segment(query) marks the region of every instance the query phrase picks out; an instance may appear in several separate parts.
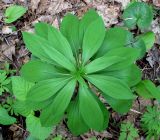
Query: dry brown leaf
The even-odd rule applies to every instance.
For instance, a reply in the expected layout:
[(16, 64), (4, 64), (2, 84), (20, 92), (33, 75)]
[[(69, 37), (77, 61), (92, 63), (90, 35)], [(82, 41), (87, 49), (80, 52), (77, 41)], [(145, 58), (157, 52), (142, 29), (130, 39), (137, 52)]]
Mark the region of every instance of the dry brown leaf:
[(2, 0), (2, 3), (3, 1), (6, 5), (7, 4), (13, 3), (13, 0)]
[(38, 14), (46, 12), (44, 13), (46, 13), (50, 15), (54, 15), (64, 10), (65, 9), (72, 8), (72, 7), (71, 3), (67, 2), (63, 0), (56, 0), (52, 1), (46, 0), (38, 0), (38, 2), (36, 0), (32, 0), (33, 2), (35, 1), (37, 2), (35, 3), (39, 3), (34, 6), (35, 8), (36, 6), (36, 11)]
[(13, 32), (11, 27), (9, 26), (3, 26), (2, 29), (2, 34), (9, 34)]
[(160, 7), (160, 0), (153, 0), (153, 4), (158, 7)]
[(36, 10), (37, 9), (39, 4), (41, 0), (31, 0), (31, 7), (32, 11)]
[[(114, 0), (115, 1), (122, 4), (122, 9), (123, 9), (127, 6), (130, 1), (131, 0)], [(113, 1), (113, 0), (112, 0), (112, 1)]]
[(118, 18), (120, 11), (120, 5), (109, 5), (103, 2), (99, 2), (93, 1), (92, 3), (93, 7), (95, 7), (100, 15), (101, 15), (103, 19), (106, 26), (106, 27), (110, 27), (111, 25), (119, 23), (118, 22)]
[(72, 8), (72, 5), (71, 4), (67, 2), (63, 2), (63, 0), (58, 0), (50, 3), (52, 4), (49, 6), (47, 12), (48, 10), (48, 13), (52, 14), (50, 15), (55, 15), (55, 14), (60, 12), (66, 9), (71, 8)]
[(153, 21), (151, 26), (151, 30), (155, 33), (156, 37), (156, 41), (155, 42), (160, 45), (160, 21), (158, 17), (154, 20)]
[(15, 46), (14, 45), (10, 45), (10, 46), (5, 43), (2, 43), (0, 46), (0, 53), (4, 54), (1, 56), (0, 57), (0, 61), (4, 61), (5, 57), (4, 59), (3, 55), (10, 59), (11, 61), (12, 59), (12, 57), (15, 53)]

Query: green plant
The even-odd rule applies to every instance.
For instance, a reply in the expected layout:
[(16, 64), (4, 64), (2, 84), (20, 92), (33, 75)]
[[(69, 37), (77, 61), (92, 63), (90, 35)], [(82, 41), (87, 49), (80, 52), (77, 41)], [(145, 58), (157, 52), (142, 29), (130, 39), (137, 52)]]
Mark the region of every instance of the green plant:
[(2, 102), (2, 107), (8, 111), (8, 113), (9, 111), (11, 115), (16, 114), (14, 115), (19, 115), (14, 111), (13, 107), (14, 105), (14, 101), (13, 97), (9, 97), (11, 96), (7, 97), (7, 99), (3, 104)]
[(62, 140), (62, 136), (61, 135), (57, 135), (59, 136), (53, 138), (52, 140)]
[[(136, 96), (132, 93), (137, 93), (138, 95), (148, 99), (154, 98), (160, 100), (159, 89), (149, 80), (141, 80), (141, 70), (135, 65), (136, 60), (142, 58), (149, 49), (153, 46), (155, 39), (154, 33), (150, 31), (134, 37), (132, 33), (122, 27), (117, 27), (105, 29), (104, 24), (100, 16), (94, 10), (90, 10), (80, 19), (71, 14), (67, 14), (64, 18), (60, 27), (60, 31), (48, 24), (44, 23), (39, 23), (35, 25), (35, 34), (24, 32), (23, 38), (27, 48), (31, 51), (33, 56), (29, 62), (22, 67), (21, 72), (21, 76), (15, 76), (11, 78), (12, 84), (12, 91), (8, 86), (10, 79), (8, 76), (13, 75), (16, 71), (10, 69), (8, 63), (5, 64), (4, 70), (0, 70), (0, 94), (6, 91), (10, 91), (10, 95), (4, 103), (0, 107), (0, 124), (7, 125), (16, 123), (16, 118), (12, 117), (14, 115), (21, 115), (26, 118), (26, 128), (30, 133), (27, 140), (44, 140), (51, 134), (53, 126), (58, 124), (62, 119), (66, 119), (67, 124), (71, 132), (75, 135), (79, 135), (91, 129), (98, 131), (105, 129), (108, 125), (109, 119), (109, 113), (105, 105), (99, 100), (99, 93), (103, 96), (108, 104), (117, 112), (123, 114), (127, 112), (132, 107), (132, 102)], [(132, 2), (124, 12), (123, 17), (125, 25), (130, 29), (134, 28), (136, 25), (143, 31), (149, 27), (153, 18), (152, 9), (146, 3)], [(143, 129), (146, 133), (148, 140), (152, 138), (158, 140), (160, 133), (160, 112), (158, 107), (148, 107), (141, 120)], [(121, 124), (120, 140), (135, 140), (138, 136), (138, 131), (130, 122)], [(14, 6), (7, 9), (5, 14), (6, 18), (4, 22), (9, 23), (13, 22), (22, 16), (26, 11), (25, 7)], [(35, 115), (34, 110), (40, 112), (40, 118)], [(53, 139), (62, 139), (61, 135)], [(97, 139), (94, 137), (91, 139)]]
[(160, 138), (160, 109), (156, 106), (152, 107), (148, 106), (147, 109), (147, 110), (142, 116), (141, 121), (141, 125), (143, 129), (146, 133), (147, 137), (147, 140), (149, 140), (153, 138), (155, 139), (153, 140), (159, 140)]
[(40, 119), (31, 114), (27, 116), (26, 121), (27, 129), (30, 133), (32, 138), (39, 140), (44, 140), (48, 137), (52, 130), (52, 127), (42, 127), (41, 122), (40, 124)]
[(152, 31), (148, 31), (150, 32), (145, 32), (147, 33), (143, 34), (136, 37), (139, 38), (143, 40), (145, 44), (146, 48), (146, 51), (150, 50), (152, 47), (155, 41), (155, 35)]
[(40, 122), (40, 119), (38, 117), (34, 116), (34, 112), (28, 106), (26, 102), (26, 97), (28, 92), (34, 85), (34, 83), (26, 81), (21, 77), (19, 76), (15, 76), (11, 78), (12, 82), (12, 87), (13, 95), (15, 96), (14, 103), (12, 105), (13, 110), (18, 114), (22, 115), (22, 116), (26, 117), (26, 128), (30, 133), (29, 137), (27, 139), (39, 140), (43, 140), (48, 137), (52, 130), (52, 127), (43, 127)]
[(131, 29), (135, 28), (136, 24), (141, 30), (147, 29), (150, 26), (153, 19), (153, 12), (152, 7), (151, 7), (147, 4), (144, 2), (133, 2), (124, 10), (123, 17), (124, 23), (127, 27)]
[(5, 12), (5, 20), (4, 18), (5, 22), (6, 23), (11, 23), (15, 21), (25, 14), (27, 10), (27, 9), (22, 6), (17, 5), (13, 5), (9, 7), (8, 7)]
[(153, 82), (149, 80), (143, 80), (137, 84), (134, 89), (139, 96), (141, 96), (146, 99), (160, 99), (160, 93), (159, 89), (155, 86)]
[(0, 72), (0, 95), (2, 95), (2, 93), (7, 92), (9, 92), (9, 90), (7, 86), (10, 82), (10, 80), (11, 79), (7, 78), (7, 76), (6, 72)]
[(134, 126), (132, 123), (128, 122), (124, 123), (122, 123), (121, 126), (121, 130), (119, 131), (121, 131), (120, 135), (119, 140), (135, 140), (139, 135), (138, 136), (138, 131)]
[[(23, 38), (27, 48), (28, 48), (37, 59), (32, 60), (23, 66), (21, 70), (21, 74), (24, 79), (36, 83), (27, 93), (26, 100), (33, 110), (41, 110), (40, 119), (42, 126), (52, 126), (58, 124), (63, 118), (64, 113), (66, 112), (68, 121), (67, 122), (69, 128), (73, 134), (78, 135), (92, 129), (100, 131), (107, 127), (109, 119), (109, 114), (104, 104), (99, 100), (95, 91), (95, 88), (100, 91), (103, 96), (113, 109), (121, 113), (125, 113), (130, 109), (132, 102), (135, 98), (130, 88), (138, 83), (141, 79), (141, 73), (139, 68), (133, 63), (139, 58), (140, 54), (139, 49), (131, 47), (133, 36), (130, 32), (122, 28), (116, 28), (105, 30), (104, 24), (100, 16), (93, 10), (89, 10), (80, 21), (76, 16), (69, 14), (63, 19), (60, 29), (60, 31), (50, 25), (43, 23), (39, 23), (35, 25), (35, 34), (23, 32)], [(115, 35), (119, 37), (115, 39)]]
[(15, 118), (10, 116), (7, 111), (7, 110), (0, 106), (0, 124), (6, 125), (10, 125), (11, 124), (16, 123), (16, 119)]
[(15, 71), (17, 70), (10, 69), (10, 64), (6, 62), (4, 64), (4, 69), (1, 69), (0, 71), (1, 73), (4, 72), (8, 75), (10, 75), (8, 74), (12, 75), (17, 72)]

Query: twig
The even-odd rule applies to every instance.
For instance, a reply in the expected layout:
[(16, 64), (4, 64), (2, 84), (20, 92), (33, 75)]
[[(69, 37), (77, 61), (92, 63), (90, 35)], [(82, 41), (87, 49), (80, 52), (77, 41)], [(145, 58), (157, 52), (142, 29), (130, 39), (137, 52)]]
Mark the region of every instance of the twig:
[(25, 132), (26, 132), (26, 130), (16, 124), (14, 124), (12, 125), (20, 129)]
[(144, 114), (136, 110), (132, 109), (130, 109), (130, 111), (138, 114)]
[(126, 20), (130, 20), (134, 18), (125, 18), (127, 19), (123, 19)]

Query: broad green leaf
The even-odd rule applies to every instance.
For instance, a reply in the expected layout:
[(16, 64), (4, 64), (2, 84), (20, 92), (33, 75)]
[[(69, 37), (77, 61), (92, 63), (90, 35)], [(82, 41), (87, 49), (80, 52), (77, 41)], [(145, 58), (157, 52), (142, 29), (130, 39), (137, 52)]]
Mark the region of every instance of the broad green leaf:
[(27, 115), (26, 122), (27, 130), (30, 132), (31, 136), (38, 139), (39, 140), (44, 140), (49, 136), (52, 131), (52, 127), (43, 127), (41, 124), (40, 119), (31, 114), (28, 116)]
[(141, 81), (142, 74), (140, 69), (134, 64), (132, 65), (127, 68), (121, 70), (109, 71), (102, 71), (101, 73), (107, 76), (111, 76), (119, 79), (123, 81), (129, 85), (131, 87), (137, 84)]
[(143, 40), (145, 44), (146, 48), (146, 50), (150, 50), (153, 46), (155, 41), (155, 35), (152, 31), (148, 31), (150, 32), (147, 32), (143, 34), (138, 36), (137, 38), (139, 38)]
[(12, 124), (16, 122), (16, 119), (13, 117), (9, 116), (8, 112), (6, 111), (8, 110), (3, 109), (5, 108), (0, 107), (0, 124), (4, 125), (8, 125)]
[(71, 80), (71, 81), (67, 83), (65, 87), (58, 92), (54, 99), (54, 100), (49, 107), (43, 110), (42, 111), (41, 115), (40, 116), (41, 122), (43, 126), (51, 126), (57, 124), (62, 118), (65, 111), (69, 104), (74, 91), (76, 85), (76, 81), (75, 80)]
[(104, 56), (106, 55), (103, 56), (92, 61), (87, 65), (85, 67), (85, 73), (88, 74), (92, 73), (105, 69), (110, 66), (114, 64), (118, 64), (117, 63), (125, 60), (125, 58), (116, 56)]
[(119, 48), (108, 51), (109, 52), (104, 55), (110, 57), (108, 56), (112, 56), (123, 57), (124, 59), (125, 60), (121, 61), (120, 62), (110, 66), (110, 67), (107, 68), (108, 71), (119, 70), (126, 68), (129, 66), (130, 66), (137, 60), (139, 56), (139, 52), (138, 50), (134, 48), (127, 47), (125, 48)]
[(34, 60), (30, 61), (22, 66), (21, 71), (21, 76), (25, 78), (23, 79), (25, 79), (32, 82), (38, 82), (43, 80), (52, 79), (56, 77), (60, 76), (60, 75), (63, 76), (63, 73), (62, 75), (58, 72), (58, 71), (55, 67), (54, 65), (49, 64), (45, 62), (43, 62), (39, 60)]
[(102, 56), (108, 52), (108, 51), (113, 49), (120, 48), (124, 47), (132, 41), (133, 37), (132, 33), (131, 33), (128, 31), (122, 28), (118, 27), (113, 27), (115, 28), (111, 28), (106, 31), (105, 37), (103, 42), (100, 48), (96, 54), (96, 57), (98, 57)]
[(152, 9), (147, 3), (141, 2), (133, 2), (132, 4), (127, 7), (124, 11), (123, 16), (124, 23), (127, 27), (132, 29), (133, 28), (134, 28), (137, 24), (139, 28), (143, 30), (148, 28), (150, 26), (153, 19), (153, 13)]
[(26, 117), (27, 116), (31, 113), (31, 109), (29, 107), (26, 103), (27, 102), (23, 101), (16, 100), (13, 105), (14, 106), (12, 106), (15, 112), (21, 115)]
[(29, 135), (26, 140), (38, 140), (38, 139), (30, 135)]
[(71, 47), (65, 37), (55, 28), (51, 25), (44, 23), (37, 23), (35, 26), (35, 30), (37, 35), (42, 36), (40, 37), (44, 38), (49, 41), (52, 46), (53, 47), (60, 52), (65, 56), (74, 62), (76, 60), (73, 57), (73, 56), (72, 52)]
[(42, 60), (49, 62), (47, 63), (51, 63), (55, 64), (55, 62), (62, 66), (63, 67), (71, 71), (74, 71), (75, 69), (75, 68), (74, 64), (61, 53), (54, 48), (49, 42), (50, 41), (48, 41), (41, 37), (34, 34), (29, 33), (25, 32), (23, 32), (23, 39), (25, 43), (27, 48), (31, 51), (33, 55), (41, 59)]
[(15, 21), (25, 14), (27, 10), (25, 7), (17, 5), (13, 5), (9, 7), (8, 7), (5, 12), (5, 23), (11, 23)]
[(59, 30), (53, 27), (51, 25), (48, 31), (48, 41), (50, 42), (51, 46), (52, 47), (54, 48), (62, 54), (73, 63), (75, 64), (75, 58), (73, 56), (72, 50), (70, 45), (66, 38), (62, 35), (60, 31), (57, 31)]
[(98, 75), (94, 74), (96, 75), (89, 75), (85, 77), (94, 85), (99, 89), (105, 94), (108, 94), (106, 95), (113, 97), (111, 98), (119, 99), (123, 99), (127, 100), (130, 99), (134, 99), (135, 97), (132, 93), (127, 84), (120, 80), (116, 78), (109, 76)]
[(107, 128), (108, 126), (109, 120), (109, 116), (110, 118), (109, 112), (104, 104), (105, 103), (100, 102), (102, 101), (96, 96), (98, 95), (92, 94), (95, 99), (99, 105), (102, 111), (104, 120), (103, 123), (103, 130)]
[(57, 78), (46, 80), (41, 81), (36, 84), (34, 84), (36, 85), (32, 87), (28, 93), (27, 98), (27, 100), (32, 101), (43, 101), (47, 99), (56, 94), (59, 90), (65, 86), (65, 84), (67, 84), (70, 79), (71, 78), (65, 77), (63, 78)]
[(62, 140), (62, 136), (60, 135), (57, 136), (52, 139), (53, 140)]
[(43, 38), (46, 38), (44, 39), (48, 40), (48, 32), (51, 25), (48, 24), (43, 22), (39, 22), (41, 23), (36, 23), (35, 26), (35, 33)]
[(110, 106), (117, 112), (123, 114), (128, 112), (132, 106), (132, 104), (133, 100), (121, 100), (113, 98), (105, 94), (103, 94), (103, 95)]
[(79, 40), (79, 34), (78, 36), (79, 30), (79, 25), (80, 21), (79, 20), (76, 16), (71, 14), (67, 14), (63, 19), (60, 27), (60, 30), (62, 33), (67, 39), (70, 44), (71, 47), (74, 55), (76, 58), (77, 60), (79, 56), (80, 43)]
[(131, 46), (132, 47), (136, 49), (137, 49), (137, 50), (139, 53), (138, 59), (139, 59), (143, 58), (146, 53), (146, 46), (143, 40), (139, 38), (140, 39), (136, 39), (133, 43), (130, 44)]
[[(99, 18), (99, 16), (95, 10), (91, 9), (87, 11), (84, 15), (80, 22), (79, 29), (79, 37), (80, 43), (84, 42), (83, 41), (83, 38), (86, 31), (89, 25), (97, 19)], [(79, 44), (81, 45), (83, 44), (81, 44)]]
[(79, 109), (81, 114), (84, 121), (87, 125), (88, 127), (93, 129), (99, 131), (103, 129), (103, 124), (104, 120), (103, 113), (99, 105), (95, 99), (91, 94), (95, 94), (90, 91), (89, 91), (88, 87), (86, 87), (85, 83), (81, 83), (80, 85), (79, 92)]
[(101, 45), (104, 39), (105, 35), (105, 27), (102, 19), (100, 17), (98, 18), (93, 22), (89, 25), (84, 35), (84, 37), (82, 47), (82, 59), (84, 65), (96, 52), (97, 52)]
[(69, 128), (69, 129), (73, 134), (77, 136), (78, 135), (82, 134), (88, 131), (89, 129), (85, 122), (84, 121), (81, 114), (80, 115), (79, 104), (78, 100), (71, 102), (68, 109), (67, 114), (68, 122), (67, 120), (67, 124)]
[(12, 87), (13, 93), (16, 98), (17, 99), (21, 101), (27, 100), (26, 99), (26, 97), (28, 92), (34, 85), (34, 83), (29, 82), (23, 79), (23, 78), (19, 76), (15, 76), (11, 78), (12, 82)]
[(26, 102), (25, 102), (27, 106), (30, 110), (35, 110), (33, 111), (41, 110), (47, 108), (48, 108), (48, 107), (53, 101), (55, 96), (54, 96), (50, 97), (50, 98), (43, 101), (34, 101), (26, 100)]
[(152, 82), (149, 80), (144, 80), (142, 81), (138, 84), (136, 85), (135, 90), (137, 93), (139, 95), (147, 99), (156, 98), (156, 99), (160, 99), (160, 92), (156, 87), (153, 82)]

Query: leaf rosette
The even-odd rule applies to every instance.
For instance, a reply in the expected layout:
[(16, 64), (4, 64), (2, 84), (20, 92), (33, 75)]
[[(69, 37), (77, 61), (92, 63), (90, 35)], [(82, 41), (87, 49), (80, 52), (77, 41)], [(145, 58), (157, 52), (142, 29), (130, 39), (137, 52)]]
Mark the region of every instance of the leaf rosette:
[(64, 117), (64, 113), (69, 128), (72, 133), (76, 135), (82, 134), (90, 129), (101, 131), (107, 127), (109, 120), (109, 113), (105, 105), (99, 98), (99, 94), (106, 99), (105, 103), (107, 103), (116, 111), (120, 113), (125, 113), (130, 109), (133, 100), (135, 96), (132, 92), (131, 88), (141, 80), (141, 73), (139, 68), (135, 65), (135, 61), (139, 58), (140, 54), (138, 49), (131, 47), (130, 43), (133, 38), (132, 34), (128, 31), (122, 28), (117, 27), (106, 30), (102, 19), (94, 10), (90, 10), (80, 19), (70, 13), (66, 15), (63, 20), (60, 27), (60, 31), (49, 24), (43, 23), (37, 23), (35, 26), (35, 34), (23, 32), (23, 38), (26, 46), (32, 54), (34, 58), (23, 66), (21, 70), (21, 75), (28, 81), (36, 83), (29, 91), (27, 94), (27, 104), (34, 110), (40, 110), (40, 119), (42, 126), (52, 126), (58, 124)]

